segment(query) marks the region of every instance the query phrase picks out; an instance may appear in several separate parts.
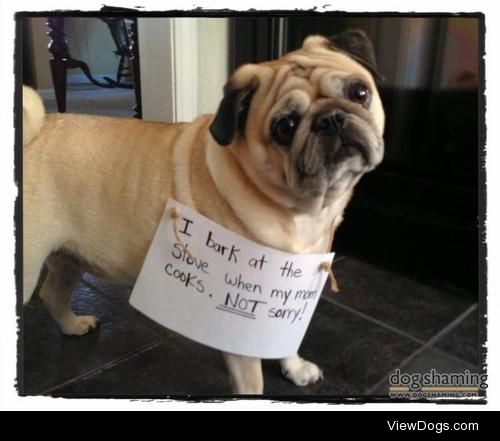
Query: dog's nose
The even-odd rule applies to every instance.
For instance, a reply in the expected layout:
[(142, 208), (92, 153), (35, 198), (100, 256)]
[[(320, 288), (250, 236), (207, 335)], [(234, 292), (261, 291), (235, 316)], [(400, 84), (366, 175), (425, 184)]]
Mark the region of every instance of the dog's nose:
[(330, 112), (326, 114), (320, 115), (315, 121), (313, 125), (313, 131), (327, 131), (335, 133), (341, 132), (344, 127), (346, 119), (346, 115), (344, 112), (336, 110), (337, 111)]

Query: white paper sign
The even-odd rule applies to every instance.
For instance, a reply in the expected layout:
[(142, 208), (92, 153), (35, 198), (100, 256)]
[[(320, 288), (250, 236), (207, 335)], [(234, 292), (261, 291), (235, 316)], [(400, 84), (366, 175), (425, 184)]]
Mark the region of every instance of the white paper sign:
[[(301, 343), (322, 291), (328, 273), (319, 268), (322, 262), (332, 262), (334, 254), (299, 255), (287, 253), (259, 245), (226, 229), (176, 201), (169, 200), (137, 281), (130, 300), (131, 305), (147, 316), (164, 326), (200, 343), (231, 353), (261, 358), (282, 358), (296, 354)], [(174, 222), (170, 214), (172, 207), (176, 207), (180, 215), (176, 222), (179, 237), (197, 261), (192, 261), (177, 241), (174, 231)]]

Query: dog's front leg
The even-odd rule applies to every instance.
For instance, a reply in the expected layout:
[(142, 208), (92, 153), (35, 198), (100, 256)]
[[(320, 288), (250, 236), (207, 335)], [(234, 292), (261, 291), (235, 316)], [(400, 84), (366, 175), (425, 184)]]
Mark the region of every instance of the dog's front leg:
[(248, 357), (227, 353), (223, 353), (230, 376), (231, 384), (233, 389), (233, 393), (242, 395), (259, 394), (263, 394), (263, 378), (261, 360), (257, 358)]
[(303, 359), (297, 355), (296, 356), (288, 357), (280, 360), (282, 372), (284, 376), (298, 386), (305, 386), (319, 382), (323, 379), (323, 374), (320, 368), (315, 364)]

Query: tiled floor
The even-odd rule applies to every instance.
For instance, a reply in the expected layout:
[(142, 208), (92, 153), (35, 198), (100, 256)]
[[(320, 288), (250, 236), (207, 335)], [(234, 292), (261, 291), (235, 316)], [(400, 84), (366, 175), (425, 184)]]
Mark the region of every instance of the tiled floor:
[[(407, 373), (428, 371), (433, 368), (441, 372), (478, 372), (478, 310), (476, 304), (418, 283), (396, 274), (386, 273), (381, 269), (351, 257), (337, 259), (335, 266), (338, 280), (343, 287), (339, 295), (325, 290), (303, 344), (302, 355), (316, 362), (324, 369), (325, 381), (307, 388), (297, 388), (281, 376), (277, 362), (264, 361), (266, 394), (278, 396), (312, 395), (317, 397), (378, 396), (387, 394), (388, 375), (398, 368)], [(99, 330), (82, 337), (63, 337), (37, 298), (26, 306), (24, 313), (24, 360), (22, 393), (28, 395), (78, 396), (157, 397), (195, 395), (223, 396), (231, 393), (222, 357), (218, 352), (188, 340), (160, 327), (131, 308), (127, 303), (132, 288), (108, 284), (86, 275), (76, 293), (73, 306), (80, 314), (96, 314), (100, 320)], [(377, 303), (377, 285), (387, 283), (384, 299)], [(378, 306), (370, 309), (369, 299)], [(398, 322), (394, 322), (394, 314), (398, 314)]]
[[(475, 296), (465, 297), (426, 285), (350, 256), (336, 258), (334, 269), (342, 291), (338, 295), (325, 290), (302, 346), (302, 355), (318, 363), (324, 369), (325, 381), (310, 387), (298, 388), (282, 377), (277, 362), (264, 361), (265, 393), (277, 397), (312, 397), (316, 399), (349, 396), (386, 396), (388, 389), (388, 377), (397, 368), (406, 373), (426, 372), (433, 368), (441, 372), (480, 372), (479, 338), (480, 318)], [(81, 314), (96, 314), (101, 322), (96, 331), (82, 337), (63, 337), (37, 297), (24, 308), (23, 360), (19, 374), (20, 393), (27, 395), (47, 394), (52, 396), (91, 397), (128, 397), (141, 398), (194, 395), (225, 396), (231, 393), (223, 360), (218, 352), (188, 340), (160, 327), (127, 305), (131, 287), (111, 285), (86, 274), (74, 297), (74, 309)], [(119, 90), (115, 101), (98, 90), (89, 95), (77, 90), (69, 93), (68, 110), (131, 116), (133, 103), (131, 92)], [(49, 110), (55, 109), (53, 101), (47, 100)], [(107, 108), (111, 103), (119, 103), (116, 109)]]

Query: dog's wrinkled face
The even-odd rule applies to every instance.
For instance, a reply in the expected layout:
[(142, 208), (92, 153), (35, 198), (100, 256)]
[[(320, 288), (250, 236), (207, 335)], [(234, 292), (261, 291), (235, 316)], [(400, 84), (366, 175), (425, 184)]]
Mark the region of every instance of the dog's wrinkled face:
[(373, 76), (376, 75), (373, 50), (365, 35), (359, 31), (349, 31), (330, 40), (316, 35), (306, 39), (302, 48), (274, 61), (257, 65), (246, 65), (237, 70), (225, 89), (225, 95), (210, 129), (215, 140), (222, 145), (233, 145), (244, 152), (244, 168), (266, 180), (278, 189), (288, 191), (299, 197), (317, 197), (332, 189), (348, 186), (355, 183), (363, 173), (373, 169), (382, 160), (384, 113)]

